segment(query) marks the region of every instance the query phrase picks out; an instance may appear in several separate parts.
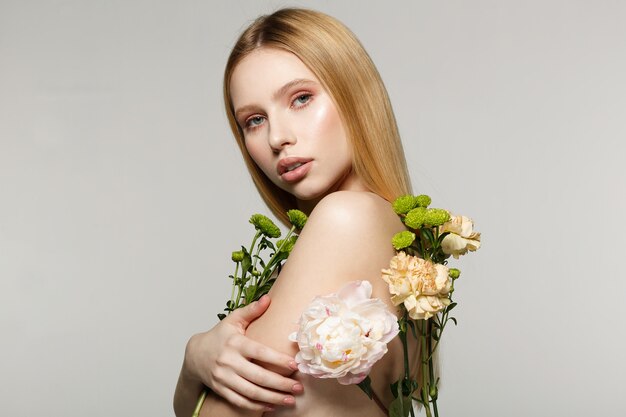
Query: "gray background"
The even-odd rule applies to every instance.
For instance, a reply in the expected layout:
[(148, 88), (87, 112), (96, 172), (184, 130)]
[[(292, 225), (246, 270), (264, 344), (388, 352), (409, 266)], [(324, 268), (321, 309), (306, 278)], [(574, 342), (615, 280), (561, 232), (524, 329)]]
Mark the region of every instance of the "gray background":
[(431, 194), (436, 205), (472, 216), (483, 235), (484, 248), (456, 264), (465, 272), (457, 287), (459, 327), (448, 330), (443, 348), (443, 385), (440, 404), (443, 416), (624, 416), (624, 272), (624, 249), (626, 101), (626, 1), (404, 1), (400, 2), (320, 1), (0, 1), (0, 13), (0, 415), (100, 416), (172, 416), (171, 400), (187, 337), (213, 325), (229, 293), (230, 252), (251, 237), (248, 215), (266, 211), (252, 185), (228, 130), (221, 102), (221, 75), (226, 56), (240, 30), (254, 17), (284, 5), (310, 6), (338, 17), (358, 35), (376, 63), (390, 92), (403, 138), (416, 191)]

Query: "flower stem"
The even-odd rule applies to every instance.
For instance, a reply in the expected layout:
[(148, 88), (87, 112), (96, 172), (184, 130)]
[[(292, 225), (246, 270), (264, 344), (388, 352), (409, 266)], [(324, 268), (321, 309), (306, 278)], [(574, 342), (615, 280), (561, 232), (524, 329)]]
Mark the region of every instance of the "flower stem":
[(270, 274), (262, 274), (263, 279), (257, 284), (257, 287), (262, 287), (269, 279), (273, 273), (274, 269), (275, 269), (274, 264), (277, 257), (283, 247), (288, 244), (288, 240), (293, 234), (297, 227), (293, 226), (288, 232), (286, 236), (283, 240), (282, 245), (278, 246), (275, 251), (267, 263), (264, 271), (269, 270), (273, 272)]
[(232, 287), (230, 301), (231, 299), (231, 306), (234, 302), (234, 300), (233, 300), (235, 292), (235, 287), (237, 286), (238, 274), (239, 267), (240, 263), (238, 260), (236, 263), (236, 267), (233, 280), (233, 285)]
[(422, 372), (421, 391), (421, 395), (424, 407), (427, 417), (432, 417), (429, 399), (429, 370), (427, 366), (429, 362), (428, 357), (430, 352), (428, 351), (426, 338), (430, 336), (427, 333), (427, 320), (422, 321), (420, 340), (421, 344), (422, 367), (421, 365)]
[[(427, 323), (427, 336), (428, 358), (428, 362), (430, 382), (430, 386), (436, 386), (434, 371), (433, 361), (433, 357), (434, 351), (430, 349), (432, 348), (431, 324), (429, 320)], [(438, 417), (438, 411), (436, 399), (437, 395), (432, 400), (433, 409), (435, 417)]]
[(192, 417), (198, 417), (203, 404), (206, 398), (207, 394), (207, 390), (208, 389), (204, 388), (199, 398), (195, 409), (192, 415)]
[(266, 267), (270, 267), (280, 251), (288, 242), (288, 240), (291, 236), (297, 227), (293, 226), (292, 227), (287, 234), (283, 241), (283, 244), (279, 247), (276, 248), (275, 252), (268, 262)]
[[(404, 371), (404, 379), (402, 382), (403, 386), (411, 387), (411, 383), (410, 368), (408, 357), (407, 331), (406, 326), (404, 330), (400, 330), (399, 334), (403, 347)], [(415, 417), (414, 410), (413, 411), (412, 400), (411, 402), (409, 410), (411, 417)], [(402, 319), (405, 325), (408, 319), (406, 310)], [(412, 394), (411, 392), (407, 394), (409, 398), (412, 398)], [(402, 390), (402, 395), (405, 395), (404, 390)]]
[[(429, 352), (428, 361), (431, 361), (435, 351), (440, 343), (442, 334), (447, 322), (447, 312), (445, 309), (441, 319), (439, 319), (439, 315), (434, 316), (433, 318), (438, 320), (439, 326), (440, 324), (439, 333), (439, 340), (436, 340), (435, 343), (434, 347), (429, 346), (428, 350)], [(429, 345), (431, 342), (431, 338), (428, 339)], [(433, 330), (429, 328), (429, 334)]]
[(256, 286), (257, 284), (257, 276), (254, 275), (254, 270), (255, 272), (257, 264), (259, 257), (259, 255), (261, 250), (261, 246), (259, 245), (257, 248), (256, 255), (255, 253), (253, 264), (253, 278), (252, 276), (253, 281), (253, 285)]

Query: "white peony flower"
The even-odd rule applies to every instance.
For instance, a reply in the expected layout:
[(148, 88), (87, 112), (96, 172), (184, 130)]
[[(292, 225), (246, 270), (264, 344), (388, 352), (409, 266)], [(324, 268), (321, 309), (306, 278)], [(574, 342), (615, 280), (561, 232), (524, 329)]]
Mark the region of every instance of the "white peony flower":
[(302, 314), (299, 321), (299, 330), (289, 335), (290, 340), (298, 343), (300, 349), (295, 358), (300, 372), (319, 378), (337, 378), (339, 383), (346, 385), (359, 383), (366, 378), (372, 367), (387, 351), (387, 343), (395, 337), (399, 330), (396, 316), (388, 310), (386, 304), (379, 299), (371, 299), (372, 287), (368, 281), (354, 281), (347, 284), (337, 293), (325, 296), (316, 297)]
[(450, 220), (441, 226), (440, 233), (451, 232), (443, 240), (441, 246), (444, 253), (452, 256), (456, 259), (470, 251), (475, 251), (480, 248), (480, 233), (473, 230), (473, 223), (471, 219), (465, 216), (452, 216)]

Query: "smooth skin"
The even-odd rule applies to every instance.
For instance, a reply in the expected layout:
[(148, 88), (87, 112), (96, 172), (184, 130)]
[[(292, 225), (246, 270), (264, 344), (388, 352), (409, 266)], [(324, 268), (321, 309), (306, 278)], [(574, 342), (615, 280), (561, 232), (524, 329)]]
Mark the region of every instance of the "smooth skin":
[(295, 402), (294, 394), (299, 394), (303, 392), (302, 384), (295, 380), (286, 377), (257, 365), (254, 361), (268, 363), (286, 374), (293, 372), (297, 367), (292, 357), (261, 344), (245, 336), (246, 330), (250, 323), (264, 313), (270, 305), (270, 296), (264, 296), (260, 300), (233, 312), (209, 331), (192, 336), (186, 346), (185, 356), (174, 398), (174, 408), (177, 416), (191, 416), (199, 396), (205, 385), (223, 398), (242, 409), (259, 410), (271, 410), (274, 405), (289, 405)]
[[(238, 122), (243, 130), (247, 151), (272, 182), (295, 196), (301, 209), (310, 214), (309, 219), (269, 295), (272, 301), (264, 314), (251, 321), (245, 332), (248, 338), (291, 358), (297, 353), (297, 345), (288, 340), (288, 335), (297, 329), (296, 324), (301, 313), (314, 297), (335, 292), (348, 281), (368, 279), (373, 287), (373, 296), (386, 301), (391, 311), (396, 311), (390, 300), (386, 283), (380, 277), (380, 270), (386, 267), (394, 252), (389, 238), (404, 228), (387, 201), (369, 191), (352, 169), (352, 153), (341, 119), (332, 99), (312, 72), (294, 55), (281, 50), (262, 48), (249, 54), (235, 67), (231, 82), (231, 94)], [(331, 379), (315, 379), (258, 356), (252, 358), (264, 368), (300, 382), (305, 392), (292, 406), (261, 409), (243, 408), (231, 403), (226, 395), (208, 395), (200, 416), (257, 416), (264, 415), (297, 416), (383, 416), (381, 410), (354, 385), (344, 386)], [(390, 352), (381, 359), (372, 370), (373, 389), (385, 404), (393, 400), (388, 385), (399, 378), (402, 372), (402, 349), (399, 340), (395, 339), (388, 345)], [(190, 371), (201, 357), (192, 340), (186, 357)], [(239, 386), (232, 390), (248, 398), (253, 386)], [(234, 367), (230, 367), (232, 379), (247, 378)], [(181, 374), (183, 385), (192, 378)], [(287, 173), (284, 166), (292, 164), (293, 172)], [(223, 345), (218, 349), (206, 349), (223, 354)], [(208, 346), (208, 341), (203, 339), (199, 345)], [(214, 390), (219, 394), (219, 384), (214, 384)]]
[[(323, 198), (313, 211), (305, 228), (270, 293), (272, 303), (266, 312), (248, 326), (247, 335), (258, 342), (289, 355), (296, 355), (298, 345), (288, 340), (288, 335), (298, 329), (296, 324), (301, 313), (315, 296), (335, 292), (347, 282), (367, 279), (373, 286), (373, 296), (386, 301), (390, 311), (396, 311), (390, 300), (387, 286), (380, 276), (381, 269), (386, 267), (394, 252), (389, 238), (404, 227), (385, 200), (371, 193), (358, 191), (337, 191)], [(215, 396), (209, 396), (200, 415), (217, 417), (269, 415), (299, 417), (318, 417), (339, 416), (344, 417), (385, 416), (370, 399), (354, 385), (345, 386), (332, 379), (318, 379), (296, 372), (291, 376), (301, 382), (304, 388), (304, 395), (300, 396), (293, 407), (278, 407), (274, 413), (242, 410)], [(401, 344), (396, 337), (389, 345), (389, 351), (374, 367), (371, 374), (374, 390), (385, 405), (393, 401), (388, 385), (402, 376), (402, 357)], [(267, 368), (277, 370), (270, 364), (262, 364)]]

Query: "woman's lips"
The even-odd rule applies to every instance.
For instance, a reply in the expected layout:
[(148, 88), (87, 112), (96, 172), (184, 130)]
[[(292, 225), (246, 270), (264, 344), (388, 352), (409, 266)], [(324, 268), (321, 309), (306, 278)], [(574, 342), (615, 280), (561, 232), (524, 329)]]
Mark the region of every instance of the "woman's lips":
[[(279, 166), (279, 171), (281, 179), (286, 182), (291, 183), (296, 182), (304, 178), (311, 168), (312, 167), (311, 160), (292, 160), (285, 164), (282, 160)], [(298, 164), (302, 164), (293, 169), (288, 171), (289, 168)]]

